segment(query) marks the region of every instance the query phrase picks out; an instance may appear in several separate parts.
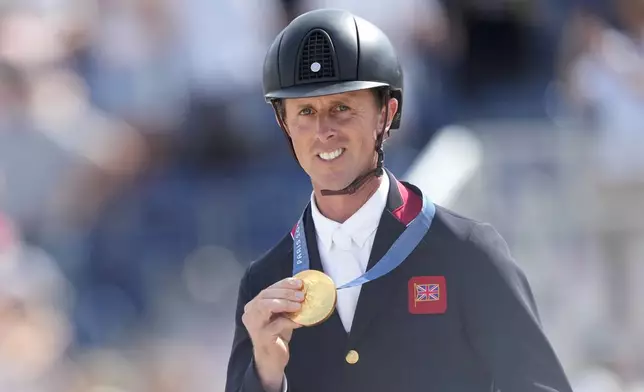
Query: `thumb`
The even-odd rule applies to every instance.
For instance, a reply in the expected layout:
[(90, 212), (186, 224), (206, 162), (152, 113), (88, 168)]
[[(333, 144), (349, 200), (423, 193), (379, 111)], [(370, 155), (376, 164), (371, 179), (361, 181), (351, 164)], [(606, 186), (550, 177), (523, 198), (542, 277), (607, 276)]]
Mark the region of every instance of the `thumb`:
[(285, 341), (286, 343), (290, 342), (292, 336), (293, 330), (301, 327), (301, 325), (295, 322), (288, 318), (284, 317), (278, 317), (267, 326), (267, 330), (274, 336), (279, 337)]

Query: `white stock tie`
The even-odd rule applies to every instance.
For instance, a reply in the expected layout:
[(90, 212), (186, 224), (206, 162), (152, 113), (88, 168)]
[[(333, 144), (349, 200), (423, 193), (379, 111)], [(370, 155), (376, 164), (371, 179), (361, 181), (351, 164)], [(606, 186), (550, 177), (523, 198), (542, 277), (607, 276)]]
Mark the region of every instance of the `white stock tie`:
[[(332, 238), (332, 248), (331, 253), (335, 259), (334, 263), (337, 267), (335, 270), (334, 279), (337, 286), (343, 285), (360, 276), (363, 272), (357, 257), (359, 250), (357, 244), (353, 241), (351, 236), (343, 231), (341, 226), (334, 231)], [(337, 311), (347, 332), (350, 331), (360, 291), (360, 286), (338, 290), (338, 298)]]

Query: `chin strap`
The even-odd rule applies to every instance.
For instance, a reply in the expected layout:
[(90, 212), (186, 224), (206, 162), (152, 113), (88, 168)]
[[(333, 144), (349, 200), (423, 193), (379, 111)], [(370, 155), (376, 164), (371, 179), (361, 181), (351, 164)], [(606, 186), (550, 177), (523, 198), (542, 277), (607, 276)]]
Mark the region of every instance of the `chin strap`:
[[(384, 157), (383, 144), (385, 135), (387, 134), (388, 112), (389, 92), (385, 96), (386, 108), (384, 125), (382, 131), (378, 136), (376, 141), (375, 150), (377, 154), (377, 160), (376, 167), (367, 171), (359, 176), (345, 188), (338, 190), (327, 190), (325, 189), (320, 191), (322, 196), (345, 195), (354, 194), (369, 180), (373, 177), (376, 178), (382, 176), (384, 173)], [(272, 105), (276, 114), (277, 119), (281, 129), (288, 140), (291, 151), (296, 160), (299, 162), (295, 153), (292, 142), (286, 131), (286, 126), (279, 110), (277, 102), (272, 101)]]

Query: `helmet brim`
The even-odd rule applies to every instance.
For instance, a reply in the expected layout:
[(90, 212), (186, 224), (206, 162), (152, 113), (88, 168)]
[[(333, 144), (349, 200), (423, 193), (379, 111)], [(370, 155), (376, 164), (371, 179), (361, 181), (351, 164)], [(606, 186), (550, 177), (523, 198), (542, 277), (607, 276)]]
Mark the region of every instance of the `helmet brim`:
[(294, 86), (276, 91), (266, 93), (265, 98), (267, 102), (276, 99), (301, 98), (315, 97), (338, 94), (348, 92), (361, 90), (388, 86), (389, 84), (381, 82), (367, 81), (348, 81), (344, 82), (323, 82), (298, 86)]

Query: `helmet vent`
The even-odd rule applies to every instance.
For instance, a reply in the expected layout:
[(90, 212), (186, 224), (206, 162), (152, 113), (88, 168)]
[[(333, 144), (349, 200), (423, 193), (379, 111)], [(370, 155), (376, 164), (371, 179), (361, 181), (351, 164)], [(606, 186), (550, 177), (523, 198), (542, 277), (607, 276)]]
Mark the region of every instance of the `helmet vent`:
[(336, 69), (335, 54), (329, 36), (322, 30), (317, 29), (310, 32), (305, 40), (299, 56), (298, 79), (301, 82), (314, 81), (320, 81), (336, 78)]

